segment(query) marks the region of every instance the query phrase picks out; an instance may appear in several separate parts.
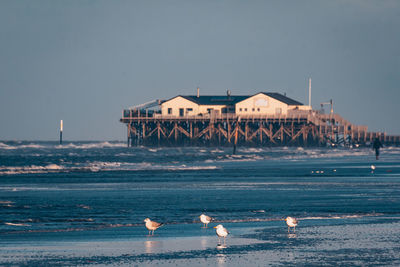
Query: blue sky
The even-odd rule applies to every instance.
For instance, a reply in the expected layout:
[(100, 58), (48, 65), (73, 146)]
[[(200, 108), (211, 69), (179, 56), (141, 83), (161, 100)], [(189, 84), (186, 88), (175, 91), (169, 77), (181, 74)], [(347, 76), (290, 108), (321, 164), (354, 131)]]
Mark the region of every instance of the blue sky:
[(64, 119), (64, 138), (70, 140), (126, 140), (126, 128), (119, 121), (122, 108), (156, 99), (166, 99), (179, 94), (195, 94), (198, 85), (202, 94), (224, 94), (228, 88), (234, 94), (251, 94), (261, 91), (280, 92), (307, 104), (308, 78), (312, 77), (313, 107), (317, 109), (320, 103), (333, 99), (335, 111), (355, 124), (368, 125), (371, 131), (385, 131), (389, 134), (400, 134), (398, 104), (400, 97), (400, 1), (379, 0), (295, 1), (240, 1), (230, 0), (198, 1), (95, 1), (91, 0), (49, 1), (0, 0), (0, 140), (57, 140), (59, 120)]

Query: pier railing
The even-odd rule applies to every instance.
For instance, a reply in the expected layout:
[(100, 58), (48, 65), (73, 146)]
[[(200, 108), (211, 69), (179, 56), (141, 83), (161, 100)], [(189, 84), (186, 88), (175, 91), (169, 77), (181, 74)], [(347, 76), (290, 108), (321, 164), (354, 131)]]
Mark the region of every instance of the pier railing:
[(121, 121), (138, 120), (191, 120), (195, 121), (210, 120), (261, 120), (269, 119), (278, 120), (311, 120), (311, 115), (306, 113), (278, 114), (256, 114), (242, 115), (238, 115), (234, 113), (216, 114), (212, 114), (206, 113), (199, 115), (191, 115), (177, 116), (171, 115), (153, 114), (149, 116), (144, 113), (129, 114), (123, 113)]

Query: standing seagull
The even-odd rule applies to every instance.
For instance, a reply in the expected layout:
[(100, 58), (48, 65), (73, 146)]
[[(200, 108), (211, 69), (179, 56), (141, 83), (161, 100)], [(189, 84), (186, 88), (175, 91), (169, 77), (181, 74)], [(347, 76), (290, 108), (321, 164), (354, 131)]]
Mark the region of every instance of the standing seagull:
[(208, 224), (211, 222), (212, 218), (204, 214), (201, 214), (199, 217), (201, 222), (205, 225), (204, 226), (203, 228), (207, 228)]
[(226, 237), (229, 233), (227, 229), (223, 227), (224, 226), (220, 224), (213, 228), (216, 228), (216, 233), (218, 237), (219, 243), (220, 245), (221, 241), (220, 243), (220, 237), (223, 237), (224, 239), (224, 245), (225, 243)]
[(298, 223), (297, 219), (291, 217), (287, 217), (285, 220), (287, 225), (288, 225), (288, 232), (290, 232), (290, 227), (293, 227), (294, 228), (294, 232), (295, 232), (295, 228), (298, 224)]
[(154, 235), (154, 231), (163, 225), (163, 223), (159, 223), (154, 221), (152, 221), (148, 218), (147, 218), (144, 220), (146, 228), (149, 230), (149, 236), (151, 232), (152, 234), (153, 235)]

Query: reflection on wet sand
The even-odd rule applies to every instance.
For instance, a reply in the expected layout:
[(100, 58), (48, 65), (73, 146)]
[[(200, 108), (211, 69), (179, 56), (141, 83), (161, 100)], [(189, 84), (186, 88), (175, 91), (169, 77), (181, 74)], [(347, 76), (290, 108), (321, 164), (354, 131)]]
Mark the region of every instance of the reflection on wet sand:
[(224, 244), (218, 244), (216, 248), (219, 249), (223, 249), (228, 247)]
[(228, 257), (224, 254), (218, 253), (220, 254), (216, 254), (217, 260), (218, 267), (219, 266), (225, 266), (226, 264), (226, 257)]
[(296, 233), (290, 233), (292, 234), (288, 234), (288, 238), (291, 239), (292, 238), (296, 238), (297, 237)]
[(145, 244), (145, 249), (146, 253), (153, 253), (160, 250), (161, 247), (162, 249), (162, 242), (160, 241), (149, 241), (149, 240), (144, 242)]
[(208, 238), (204, 236), (202, 236), (200, 240), (200, 244), (202, 249), (204, 249), (208, 248), (208, 241), (207, 243)]

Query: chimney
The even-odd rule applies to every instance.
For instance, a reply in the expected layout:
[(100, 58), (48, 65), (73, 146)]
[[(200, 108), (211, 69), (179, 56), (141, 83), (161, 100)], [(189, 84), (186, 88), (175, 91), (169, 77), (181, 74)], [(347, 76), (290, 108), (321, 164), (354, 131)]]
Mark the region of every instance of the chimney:
[(197, 98), (199, 98), (200, 94), (200, 90), (198, 86), (197, 88)]

